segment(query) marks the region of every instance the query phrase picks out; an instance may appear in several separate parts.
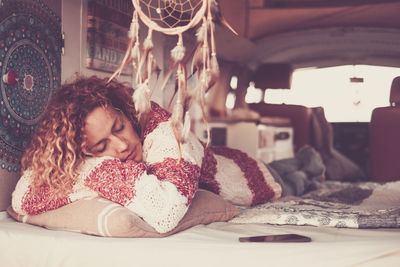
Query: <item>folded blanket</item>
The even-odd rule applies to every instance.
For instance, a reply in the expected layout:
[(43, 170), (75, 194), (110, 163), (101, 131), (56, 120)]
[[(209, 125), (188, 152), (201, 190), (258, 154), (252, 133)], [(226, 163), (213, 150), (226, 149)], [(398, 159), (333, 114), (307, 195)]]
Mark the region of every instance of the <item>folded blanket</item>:
[(324, 183), (320, 183), (317, 189), (301, 197), (286, 197), (272, 203), (263, 204), (252, 208), (243, 210), (241, 214), (230, 221), (234, 223), (262, 223), (282, 225), (302, 225), (325, 226), (344, 228), (400, 228), (400, 181), (383, 184), (369, 182), (359, 183), (344, 183), (329, 181)]

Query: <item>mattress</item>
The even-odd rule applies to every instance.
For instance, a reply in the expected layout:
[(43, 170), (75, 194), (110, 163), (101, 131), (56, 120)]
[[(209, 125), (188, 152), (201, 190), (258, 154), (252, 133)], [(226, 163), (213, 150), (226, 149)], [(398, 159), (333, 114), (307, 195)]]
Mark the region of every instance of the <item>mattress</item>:
[[(183, 266), (324, 266), (399, 266), (400, 260), (400, 229), (358, 229), (289, 225), (272, 225), (260, 223), (245, 223), (219, 222), (206, 225), (199, 225), (165, 238), (112, 238), (100, 237), (71, 232), (51, 230), (36, 226), (17, 222), (10, 218), (6, 212), (0, 212), (0, 267), (22, 266), (39, 267), (72, 266)], [(278, 234), (292, 233), (309, 236), (313, 240), (308, 243), (242, 243), (238, 241), (238, 237)]]

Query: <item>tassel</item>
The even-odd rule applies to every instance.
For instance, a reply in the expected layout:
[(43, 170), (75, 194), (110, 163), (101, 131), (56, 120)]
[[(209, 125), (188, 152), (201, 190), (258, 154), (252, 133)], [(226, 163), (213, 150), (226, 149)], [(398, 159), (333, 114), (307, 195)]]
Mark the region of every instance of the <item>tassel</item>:
[(182, 35), (183, 34), (179, 34), (179, 37), (177, 45), (171, 50), (171, 56), (174, 61), (177, 62), (181, 61), (184, 57), (185, 53), (185, 47), (183, 46)]
[(210, 0), (209, 3), (211, 13), (215, 14), (219, 12), (220, 12), (219, 9), (218, 4), (216, 0)]
[(199, 43), (197, 46), (193, 55), (192, 62), (190, 70), (191, 70), (191, 73), (194, 73), (194, 68), (197, 67), (195, 68), (199, 69), (202, 63), (203, 55), (202, 45)]
[(209, 71), (202, 71), (200, 75), (200, 82), (202, 86), (202, 88), (206, 89), (206, 87), (207, 89), (211, 80), (211, 75), (210, 77)]
[(164, 74), (164, 78), (162, 83), (160, 87), (160, 88), (163, 92), (172, 74), (174, 73), (176, 66), (174, 66), (170, 68), (166, 74)]
[(204, 106), (201, 107), (202, 113), (203, 123), (204, 123), (206, 127), (207, 137), (206, 147), (208, 147), (210, 143), (211, 139), (211, 133), (209, 124), (207, 120), (207, 116), (205, 112)]
[(171, 121), (172, 127), (174, 131), (178, 144), (180, 145), (182, 141), (182, 137), (183, 123), (182, 124), (183, 116), (183, 107), (181, 102), (179, 101), (177, 101), (174, 106), (173, 109), (171, 117)]
[(182, 97), (182, 93), (181, 89), (182, 89), (179, 85), (179, 80), (180, 70), (178, 67), (177, 75), (178, 81), (178, 85), (177, 98), (172, 111), (171, 120), (173, 124), (173, 125), (177, 125), (180, 123), (182, 123), (183, 117), (183, 108)]
[(138, 34), (139, 28), (138, 18), (137, 11), (135, 11), (133, 15), (132, 20), (130, 25), (130, 29), (128, 33), (128, 37), (131, 39), (135, 39), (136, 38)]
[[(207, 29), (204, 34), (204, 38), (202, 51), (203, 53), (203, 69), (201, 74), (204, 74), (208, 68), (209, 66), (209, 49), (208, 40), (208, 36)], [(207, 20), (204, 16), (203, 21), (203, 22), (205, 25), (209, 25), (207, 24)], [(199, 77), (203, 79), (205, 77)], [(205, 27), (206, 29), (208, 28), (206, 27)]]
[(213, 75), (218, 76), (219, 74), (219, 66), (217, 58), (215, 53), (212, 53), (211, 56), (211, 75)]
[(190, 116), (189, 111), (186, 111), (185, 114), (183, 127), (182, 132), (182, 140), (181, 140), (183, 143), (187, 141), (188, 140), (191, 129), (191, 120)]
[(131, 51), (131, 57), (134, 59), (138, 59), (139, 57), (140, 50), (139, 47), (139, 41), (136, 41)]
[(206, 145), (208, 147), (211, 140), (210, 132), (210, 128), (208, 123), (207, 118), (205, 107), (205, 92), (207, 88), (206, 88), (204, 84), (200, 84), (200, 89), (199, 87), (196, 93), (196, 100), (200, 106), (201, 109), (203, 122), (206, 127), (207, 136), (207, 140)]
[(183, 99), (182, 76), (182, 70), (180, 65), (179, 64), (177, 71), (177, 80), (178, 84), (177, 99), (175, 104), (174, 105), (171, 117), (171, 121), (173, 130), (178, 144), (179, 153), (181, 159), (182, 155), (181, 146), (182, 141), (183, 119), (184, 109), (182, 99)]
[(145, 50), (149, 50), (153, 49), (154, 46), (152, 40), (152, 31), (153, 30), (149, 29), (148, 35), (145, 40), (143, 44), (144, 51)]
[(147, 78), (149, 81), (151, 77), (154, 69), (156, 68), (153, 67), (154, 61), (153, 55), (151, 52), (148, 54), (147, 63)]
[(143, 44), (143, 48), (146, 50), (151, 50), (153, 47), (154, 46), (153, 43), (151, 39), (148, 39), (146, 38)]
[[(216, 51), (215, 34), (215, 25), (213, 21), (212, 22), (212, 17), (211, 12), (209, 12), (208, 17), (208, 21), (210, 29), (210, 33), (211, 53), (211, 60), (209, 68), (211, 73), (210, 74), (210, 80), (211, 80), (212, 77), (216, 78), (219, 74), (219, 67), (216, 55)], [(211, 10), (211, 6), (210, 9), (208, 10)], [(209, 83), (208, 85), (210, 85), (210, 82)]]
[(204, 106), (205, 104), (205, 88), (201, 83), (197, 89), (196, 87), (195, 96), (196, 97), (194, 97), (196, 101), (200, 106)]
[(142, 114), (147, 113), (150, 109), (150, 90), (148, 86), (147, 81), (144, 83), (139, 84), (133, 94), (133, 99), (135, 106), (136, 111), (138, 114), (139, 119), (141, 115)]
[(182, 124), (183, 114), (183, 107), (181, 102), (179, 101), (177, 101), (174, 106), (173, 109), (171, 117), (171, 120), (174, 126), (178, 126), (178, 125)]
[(206, 24), (204, 19), (202, 24), (198, 29), (196, 33), (197, 41), (198, 42), (203, 42), (204, 40), (204, 35), (206, 31)]
[(133, 44), (133, 42), (131, 39), (128, 45), (128, 48), (125, 53), (124, 57), (119, 68), (114, 72), (110, 78), (109, 77), (108, 83), (117, 76), (119, 76), (122, 72), (125, 67), (130, 63), (132, 59), (130, 56)]
[[(142, 75), (142, 77), (137, 76), (136, 81), (140, 82), (145, 79), (151, 80), (150, 79), (152, 72), (153, 56), (152, 51), (154, 44), (153, 46), (152, 35), (152, 29), (148, 29), (148, 34), (146, 38), (143, 43), (143, 55), (139, 62), (138, 69), (138, 74)], [(144, 67), (145, 62), (146, 64), (145, 74), (142, 74), (142, 70)]]
[(139, 45), (140, 45), (139, 41), (136, 41), (134, 46), (132, 49), (131, 56), (132, 58), (133, 66), (136, 66), (136, 83), (140, 85), (141, 84), (143, 83), (142, 68), (143, 62), (145, 58), (143, 57), (142, 59), (140, 56), (140, 50)]
[(183, 71), (182, 72), (182, 67), (184, 66), (179, 65), (176, 73), (178, 85), (179, 88), (183, 88), (184, 84), (185, 84), (185, 75)]
[(182, 45), (179, 45), (175, 46), (171, 51), (171, 56), (175, 62), (179, 62), (180, 61), (184, 58), (185, 53), (185, 49)]

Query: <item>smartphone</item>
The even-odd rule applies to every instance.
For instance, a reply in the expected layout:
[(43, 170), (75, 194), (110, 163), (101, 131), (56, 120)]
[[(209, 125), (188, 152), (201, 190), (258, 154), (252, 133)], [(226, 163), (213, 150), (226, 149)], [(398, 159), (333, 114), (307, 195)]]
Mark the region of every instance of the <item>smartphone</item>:
[(239, 240), (241, 242), (311, 242), (311, 238), (309, 237), (304, 236), (295, 234), (282, 234), (278, 235), (270, 235), (258, 236), (244, 237), (240, 237)]

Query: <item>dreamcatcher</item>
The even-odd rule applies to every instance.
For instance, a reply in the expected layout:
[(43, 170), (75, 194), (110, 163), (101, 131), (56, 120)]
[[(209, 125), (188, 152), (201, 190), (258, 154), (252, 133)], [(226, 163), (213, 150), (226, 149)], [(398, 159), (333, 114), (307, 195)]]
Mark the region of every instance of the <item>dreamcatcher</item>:
[[(176, 100), (172, 110), (172, 124), (179, 146), (186, 141), (190, 131), (190, 119), (188, 109), (192, 100), (198, 102), (203, 113), (203, 119), (207, 125), (204, 108), (205, 102), (205, 94), (215, 81), (219, 73), (214, 36), (215, 27), (213, 20), (213, 13), (217, 11), (217, 4), (215, 0), (132, 0), (134, 11), (129, 33), (130, 41), (127, 51), (120, 67), (114, 74), (111, 79), (120, 73), (127, 64), (132, 64), (136, 70), (136, 88), (133, 97), (138, 117), (150, 110), (150, 99), (151, 91), (149, 85), (150, 79), (156, 67), (152, 51), (153, 47), (152, 34), (154, 30), (164, 34), (177, 36), (177, 44), (171, 51), (172, 64), (170, 69), (166, 74), (162, 86), (163, 88), (171, 75), (175, 73), (177, 82)], [(197, 43), (192, 52), (187, 52), (183, 42), (183, 33), (198, 25), (196, 33)], [(195, 73), (197, 80), (195, 88), (187, 92), (187, 67), (190, 63), (190, 73)], [(139, 38), (139, 18), (148, 28), (147, 37), (142, 42)]]

